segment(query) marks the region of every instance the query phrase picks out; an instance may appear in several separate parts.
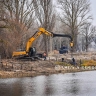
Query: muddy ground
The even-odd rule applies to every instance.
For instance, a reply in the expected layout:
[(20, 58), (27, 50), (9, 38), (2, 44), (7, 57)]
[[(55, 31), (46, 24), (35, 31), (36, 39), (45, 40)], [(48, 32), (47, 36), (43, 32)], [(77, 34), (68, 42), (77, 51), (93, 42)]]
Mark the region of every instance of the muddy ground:
[[(42, 60), (44, 59), (40, 60), (33, 61), (29, 60), (24, 60), (8, 59), (1, 59), (0, 62), (0, 78), (7, 78), (22, 77), (31, 77), (39, 75), (45, 75), (54, 74), (63, 73), (70, 72), (87, 71), (85, 70), (89, 71), (93, 69), (82, 69), (78, 68), (80, 64), (80, 62), (78, 61), (87, 59), (89, 60), (94, 59), (95, 61), (96, 57), (94, 52), (94, 54), (90, 53), (84, 54), (85, 53), (79, 54), (81, 53), (77, 53), (69, 54), (71, 53), (66, 54), (62, 54), (54, 53), (56, 54), (49, 55), (49, 58), (48, 56), (46, 61)], [(72, 64), (72, 60), (73, 56), (75, 58), (77, 65), (77, 66), (72, 65), (71, 62)], [(63, 68), (67, 65), (65, 65), (66, 63), (70, 64), (70, 68)], [(62, 63), (62, 58), (64, 58), (64, 60)]]

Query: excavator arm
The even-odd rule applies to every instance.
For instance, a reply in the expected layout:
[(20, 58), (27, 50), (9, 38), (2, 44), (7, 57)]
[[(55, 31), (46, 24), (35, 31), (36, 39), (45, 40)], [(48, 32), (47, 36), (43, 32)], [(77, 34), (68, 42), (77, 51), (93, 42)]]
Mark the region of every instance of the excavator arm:
[(53, 37), (66, 37), (70, 39), (70, 46), (72, 49), (73, 45), (73, 38), (69, 35), (65, 34), (67, 35), (61, 34), (54, 34), (53, 32)]
[(74, 41), (73, 40), (71, 36), (70, 35), (58, 34), (54, 34), (53, 32), (53, 37), (65, 37), (70, 38), (70, 42)]

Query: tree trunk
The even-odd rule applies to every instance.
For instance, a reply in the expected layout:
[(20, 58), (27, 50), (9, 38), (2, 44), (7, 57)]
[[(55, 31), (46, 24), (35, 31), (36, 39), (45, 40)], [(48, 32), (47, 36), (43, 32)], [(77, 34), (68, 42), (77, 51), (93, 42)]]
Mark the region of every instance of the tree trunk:
[(85, 49), (86, 47), (86, 52), (88, 52), (88, 37), (86, 35), (86, 44), (85, 47), (86, 45)]

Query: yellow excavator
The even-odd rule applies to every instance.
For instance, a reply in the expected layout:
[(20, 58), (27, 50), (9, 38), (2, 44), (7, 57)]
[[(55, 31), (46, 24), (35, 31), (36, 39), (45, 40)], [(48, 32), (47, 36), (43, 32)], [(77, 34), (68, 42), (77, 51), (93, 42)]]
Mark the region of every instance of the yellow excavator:
[(35, 58), (36, 56), (36, 51), (35, 47), (32, 47), (32, 43), (42, 34), (43, 34), (53, 37), (66, 37), (70, 38), (70, 46), (73, 47), (73, 40), (71, 36), (69, 35), (60, 34), (56, 34), (52, 32), (50, 32), (48, 31), (43, 28), (39, 28), (39, 32), (38, 30), (31, 38), (30, 37), (26, 44), (26, 48), (25, 51), (13, 52), (12, 57), (16, 57), (20, 56), (27, 57)]

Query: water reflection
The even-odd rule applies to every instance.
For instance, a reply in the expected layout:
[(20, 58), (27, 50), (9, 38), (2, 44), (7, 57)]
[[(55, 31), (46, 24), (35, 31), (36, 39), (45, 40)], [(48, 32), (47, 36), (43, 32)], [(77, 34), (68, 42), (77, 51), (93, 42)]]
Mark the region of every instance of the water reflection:
[(17, 78), (11, 79), (0, 79), (0, 96), (95, 96), (96, 92), (96, 79), (95, 75), (96, 73), (95, 71), (91, 72), (91, 71), (89, 72), (72, 73), (61, 74), (46, 76), (39, 76), (32, 78), (21, 78), (15, 79)]
[(16, 81), (13, 79), (4, 80), (6, 79), (3, 80), (2, 78), (0, 81), (0, 96), (22, 96), (22, 88), (18, 81), (14, 82)]
[(79, 83), (78, 80), (79, 79), (73, 79), (73, 81), (72, 79), (68, 85), (68, 90), (66, 92), (74, 94), (73, 95), (73, 96), (78, 94), (78, 93), (80, 89), (79, 87), (80, 87), (78, 83)]
[(79, 82), (80, 82), (79, 79), (76, 78), (76, 75), (78, 74), (73, 73), (72, 74), (71, 78), (73, 79), (69, 80), (69, 84), (67, 84), (67, 88), (66, 93), (72, 93), (72, 96), (76, 95), (75, 96), (78, 94), (78, 93), (80, 89)]

